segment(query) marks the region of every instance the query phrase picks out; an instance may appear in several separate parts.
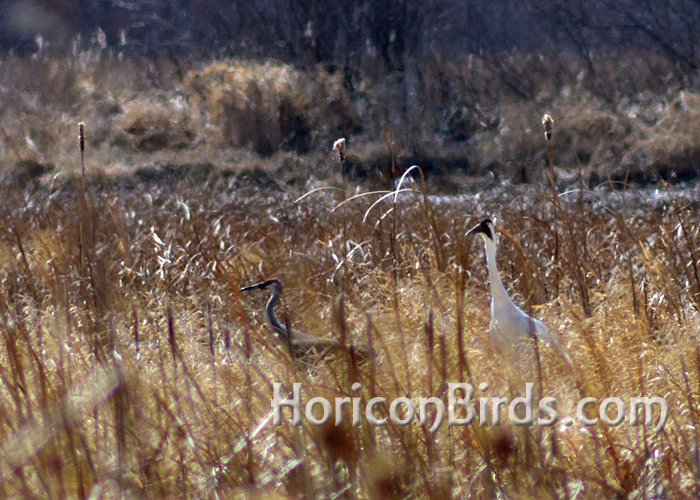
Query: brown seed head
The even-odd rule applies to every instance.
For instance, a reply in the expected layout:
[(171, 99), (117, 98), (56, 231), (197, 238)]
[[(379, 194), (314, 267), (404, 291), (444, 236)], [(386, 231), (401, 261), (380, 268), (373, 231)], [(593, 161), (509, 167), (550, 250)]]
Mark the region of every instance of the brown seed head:
[(337, 426), (330, 424), (319, 427), (317, 431), (317, 438), (319, 443), (325, 450), (328, 454), (330, 459), (334, 462), (341, 460), (350, 465), (354, 465), (358, 459), (358, 454), (351, 427)]
[(547, 112), (542, 119), (542, 123), (544, 130), (544, 134), (547, 141), (550, 142), (552, 138), (553, 118)]
[(501, 428), (493, 433), (490, 437), (490, 443), (494, 458), (495, 458), (498, 466), (506, 466), (510, 458), (516, 451), (516, 443), (515, 438), (511, 430), (505, 428)]
[(84, 122), (79, 122), (79, 138), (80, 148), (81, 152), (84, 152), (85, 146), (85, 145)]

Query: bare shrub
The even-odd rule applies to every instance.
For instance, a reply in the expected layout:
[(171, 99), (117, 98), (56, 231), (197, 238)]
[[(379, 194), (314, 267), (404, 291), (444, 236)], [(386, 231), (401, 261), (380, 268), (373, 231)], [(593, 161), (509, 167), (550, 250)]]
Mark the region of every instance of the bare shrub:
[(700, 170), (700, 146), (696, 140), (700, 132), (700, 97), (696, 92), (681, 91), (670, 101), (659, 105), (659, 120), (650, 126), (641, 126), (629, 140), (629, 148), (622, 157), (616, 174), (619, 178), (629, 172), (633, 178), (640, 180), (652, 180), (660, 178), (668, 180), (679, 179), (688, 180), (696, 178)]
[(268, 62), (263, 64), (230, 60), (210, 64), (201, 70), (190, 72), (185, 78), (185, 88), (194, 93), (191, 104), (200, 107), (210, 118), (208, 123), (218, 131), (222, 142), (235, 147), (252, 146), (260, 155), (267, 156), (281, 148), (293, 149), (299, 152), (306, 152), (319, 146), (319, 140), (327, 138), (332, 133), (339, 133), (353, 125), (353, 116), (350, 107), (350, 97), (343, 87), (340, 74), (330, 75), (319, 69), (315, 74), (309, 74), (280, 63)]
[(180, 149), (188, 147), (197, 139), (197, 131), (188, 118), (184, 103), (182, 98), (156, 99), (142, 100), (136, 100), (126, 105), (121, 120), (121, 132), (115, 138), (115, 143), (139, 151), (153, 151), (165, 149)]

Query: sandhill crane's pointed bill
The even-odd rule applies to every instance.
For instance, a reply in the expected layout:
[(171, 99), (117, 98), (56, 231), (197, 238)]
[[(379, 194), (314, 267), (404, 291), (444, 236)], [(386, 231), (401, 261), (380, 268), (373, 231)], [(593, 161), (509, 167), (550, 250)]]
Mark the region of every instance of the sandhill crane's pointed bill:
[(489, 239), (493, 240), (493, 224), (490, 218), (483, 218), (471, 229), (465, 234), (466, 238), (480, 233), (483, 234), (489, 238)]
[(241, 288), (240, 289), (241, 292), (246, 291), (258, 289), (265, 289), (269, 286), (275, 283), (280, 283), (278, 280), (274, 279), (270, 280), (256, 284)]
[[(264, 309), (266, 319), (271, 328), (274, 335), (284, 346), (289, 348), (292, 355), (296, 360), (301, 360), (309, 366), (329, 354), (335, 352), (347, 351), (348, 347), (341, 345), (336, 339), (319, 338), (300, 331), (288, 330), (287, 326), (281, 324), (274, 314), (274, 308), (282, 294), (282, 283), (276, 279), (240, 288), (240, 292), (258, 289), (265, 289), (269, 291), (270, 297)], [(352, 346), (355, 354), (367, 361), (375, 355), (370, 347), (366, 347), (361, 346)]]

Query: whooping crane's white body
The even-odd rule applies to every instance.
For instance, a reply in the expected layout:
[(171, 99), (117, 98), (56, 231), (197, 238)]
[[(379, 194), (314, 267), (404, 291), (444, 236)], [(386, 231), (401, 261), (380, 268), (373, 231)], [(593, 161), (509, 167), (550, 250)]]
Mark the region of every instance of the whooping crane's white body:
[(497, 350), (502, 352), (511, 350), (525, 339), (532, 339), (533, 335), (555, 348), (562, 357), (564, 356), (558, 341), (552, 335), (544, 324), (522, 311), (510, 298), (502, 282), (496, 263), (496, 255), (498, 236), (490, 219), (482, 219), (476, 226), (466, 233), (467, 236), (478, 234), (482, 236), (484, 243), (489, 277), (492, 295), (491, 304), (491, 319), (490, 330), (492, 341)]

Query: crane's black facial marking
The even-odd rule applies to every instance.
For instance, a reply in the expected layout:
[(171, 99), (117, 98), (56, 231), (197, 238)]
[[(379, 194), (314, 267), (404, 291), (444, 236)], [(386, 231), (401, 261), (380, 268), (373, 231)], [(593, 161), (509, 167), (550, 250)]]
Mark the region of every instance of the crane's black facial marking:
[(258, 287), (262, 289), (264, 289), (271, 285), (275, 284), (276, 283), (280, 283), (278, 280), (274, 279), (264, 282), (259, 284)]
[(488, 218), (484, 218), (486, 219), (482, 219), (479, 223), (480, 231), (484, 233), (489, 239), (493, 240), (494, 236), (492, 230), (493, 226), (492, 221)]
[(491, 240), (494, 241), (493, 229), (492, 231), (493, 226), (492, 221), (488, 218), (482, 218), (476, 226), (466, 233), (466, 236), (470, 236), (478, 233), (482, 233)]
[(281, 284), (278, 279), (277, 281), (276, 279), (272, 279), (264, 282), (249, 286), (240, 289), (240, 291), (247, 291), (257, 289), (266, 289), (267, 287), (276, 283), (280, 283), (281, 288)]

